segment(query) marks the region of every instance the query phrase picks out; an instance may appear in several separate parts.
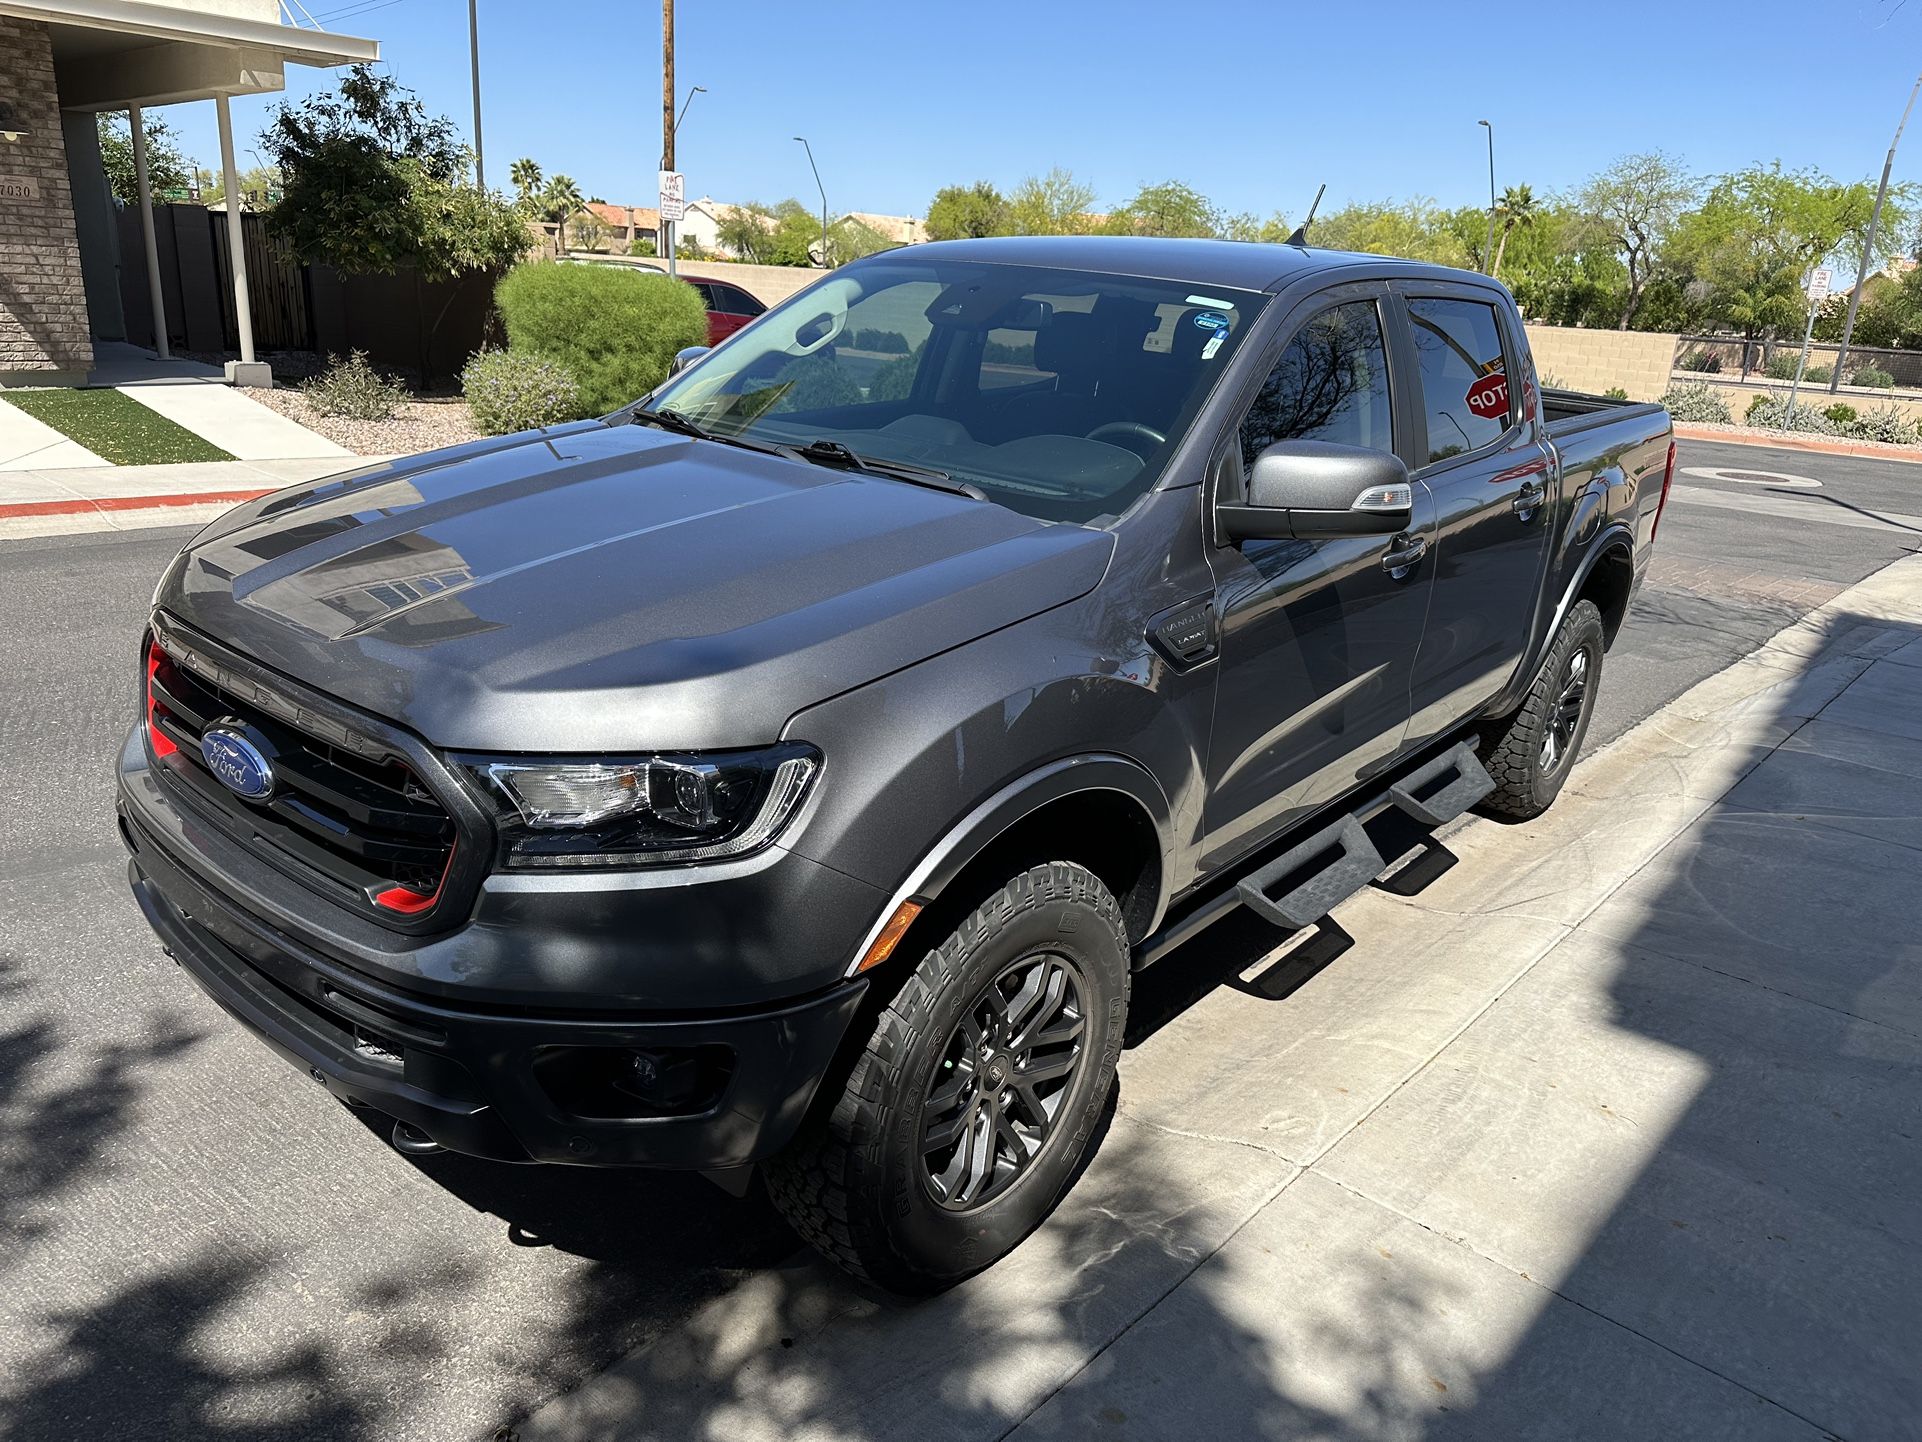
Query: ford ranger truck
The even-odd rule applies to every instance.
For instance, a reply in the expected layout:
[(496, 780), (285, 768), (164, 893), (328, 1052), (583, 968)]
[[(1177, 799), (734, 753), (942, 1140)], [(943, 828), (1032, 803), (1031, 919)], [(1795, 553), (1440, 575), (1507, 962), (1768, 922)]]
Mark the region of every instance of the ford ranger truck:
[(1479, 274), (1301, 247), (1129, 238), (1014, 238), (913, 246), (836, 270), (611, 416), (381, 464), (242, 504), (193, 538), (161, 576), (142, 648), (139, 718), (119, 760), (118, 808), (135, 897), (168, 952), (240, 1024), (415, 1155), (445, 1149), (506, 1162), (697, 1169), (738, 1190), (758, 1175), (799, 1234), (852, 1272), (892, 1290), (933, 1291), (993, 1263), (1047, 1217), (1097, 1142), (1123, 1044), (1132, 975), (1240, 907), (1286, 931), (1308, 926), (1400, 859), (1382, 851), (1385, 822), (1432, 828), (1470, 809), (1523, 821), (1552, 804), (1581, 747), (1608, 651), (1649, 561), (1674, 462), (1663, 410), (1542, 389), (1510, 294)]

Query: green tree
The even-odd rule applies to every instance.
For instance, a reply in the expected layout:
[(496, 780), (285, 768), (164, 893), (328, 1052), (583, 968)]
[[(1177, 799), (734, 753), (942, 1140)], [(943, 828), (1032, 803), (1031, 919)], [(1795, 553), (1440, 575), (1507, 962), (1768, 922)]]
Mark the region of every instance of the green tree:
[(588, 208), (584, 208), (573, 214), (574, 238), (579, 249), (592, 253), (601, 251), (606, 245), (609, 228), (596, 212)]
[(1172, 179), (1157, 184), (1143, 185), (1132, 198), (1110, 214), (1102, 228), (1107, 234), (1163, 237), (1216, 237), (1222, 233), (1222, 218), (1209, 201), (1191, 186)]
[(282, 200), (269, 214), (269, 231), (303, 260), (327, 264), (348, 273), (389, 272), (409, 265), (430, 276), (505, 267), (527, 251), (527, 236), (519, 216), (495, 193), (478, 190), (469, 180), (470, 153), (457, 142), (451, 120), (429, 116), (418, 100), (391, 78), (362, 65), (351, 68), (339, 81), (338, 92), (278, 106), (261, 138), (261, 149), (286, 180)]
[[(720, 249), (746, 263), (771, 264), (776, 246), (777, 217), (776, 209), (756, 200), (724, 208), (716, 223), (717, 242)], [(799, 201), (788, 201), (781, 204), (799, 208)]]
[(1316, 247), (1395, 256), (1453, 266), (1468, 265), (1468, 253), (1450, 225), (1450, 216), (1429, 199), (1418, 197), (1404, 202), (1351, 203), (1316, 221), (1309, 237)]
[[(129, 118), (125, 113), (100, 113), (96, 119), (103, 166), (113, 197), (124, 206), (137, 203), (138, 196)], [(143, 132), (151, 193), (158, 199), (165, 191), (184, 190), (190, 184), (190, 165), (181, 151), (177, 135), (163, 117), (143, 116)]]
[(560, 252), (565, 255), (569, 249), (567, 227), (570, 219), (584, 208), (585, 199), (576, 182), (570, 176), (556, 173), (544, 186), (538, 201), (538, 218), (557, 224), (557, 245)]
[(1673, 159), (1658, 151), (1622, 157), (1589, 180), (1580, 192), (1578, 206), (1597, 233), (1608, 241), (1626, 271), (1626, 295), (1618, 329), (1629, 330), (1676, 221), (1698, 193), (1698, 185)]
[(510, 167), (510, 182), (515, 189), (517, 206), (530, 218), (537, 217), (539, 210), (539, 198), (544, 186), (544, 174), (541, 166), (532, 158), (524, 157), (514, 161)]
[(1499, 238), (1490, 275), (1494, 278), (1498, 278), (1511, 234), (1518, 229), (1525, 230), (1532, 228), (1538, 219), (1540, 206), (1529, 185), (1525, 183), (1505, 189), (1496, 207)]
[(1008, 225), (1010, 233), (1032, 235), (1085, 234), (1094, 226), (1092, 211), (1096, 195), (1091, 187), (1076, 179), (1069, 170), (1056, 166), (1044, 176), (1028, 176), (1016, 187), (1008, 202)]
[(969, 186), (951, 185), (939, 189), (930, 203), (924, 223), (925, 232), (930, 240), (944, 240), (988, 237), (1007, 233), (1009, 222), (1009, 203), (994, 185), (982, 179)]
[(1223, 238), (1248, 242), (1283, 243), (1291, 233), (1293, 228), (1282, 213), (1277, 212), (1264, 222), (1252, 213), (1244, 212), (1220, 216), (1220, 233)]

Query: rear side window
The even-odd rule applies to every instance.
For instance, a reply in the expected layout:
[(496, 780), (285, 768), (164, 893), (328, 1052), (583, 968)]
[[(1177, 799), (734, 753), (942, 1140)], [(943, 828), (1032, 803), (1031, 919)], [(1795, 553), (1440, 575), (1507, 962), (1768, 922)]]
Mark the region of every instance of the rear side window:
[(1509, 392), (1499, 322), (1493, 305), (1455, 299), (1410, 298), (1407, 307), (1427, 419), (1428, 462), (1437, 462), (1494, 443), (1511, 426), (1514, 402)]
[(1244, 469), (1266, 448), (1282, 440), (1311, 439), (1388, 451), (1394, 450), (1386, 354), (1376, 304), (1364, 300), (1334, 307), (1311, 318), (1289, 342), (1256, 397), (1239, 431)]
[(754, 316), (766, 308), (746, 293), (730, 285), (716, 284), (713, 288), (716, 309), (724, 313)]

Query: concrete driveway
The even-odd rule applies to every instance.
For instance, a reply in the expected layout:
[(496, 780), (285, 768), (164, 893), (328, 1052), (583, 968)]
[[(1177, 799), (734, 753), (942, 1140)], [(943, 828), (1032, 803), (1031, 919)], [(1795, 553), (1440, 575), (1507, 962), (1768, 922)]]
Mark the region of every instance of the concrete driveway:
[[(1229, 921), (1140, 979), (1115, 1124), (1064, 1213), (1009, 1265), (920, 1309), (860, 1295), (812, 1265), (761, 1200), (733, 1201), (696, 1179), (499, 1168), (448, 1156), (411, 1164), (242, 1034), (165, 964), (125, 894), (107, 767), (132, 708), (134, 646), (152, 580), (184, 532), (0, 542), (0, 796), (0, 1436), (35, 1438), (427, 1439), (575, 1435), (999, 1436), (1018, 1426), (1077, 1435), (1475, 1436), (1760, 1435), (1805, 1419), (1846, 1437), (1916, 1436), (1917, 1160), (1918, 953), (1904, 932), (1918, 796), (1905, 719), (1922, 711), (1879, 655), (1922, 619), (1914, 570), (1853, 584), (1914, 547), (1913, 467), (1685, 443), (1682, 464), (1790, 475), (1816, 487), (1693, 476), (1670, 511), (1650, 583), (1609, 660), (1592, 756), (1554, 815), (1528, 828), (1473, 824), (1447, 840), (1459, 862), (1416, 896), (1371, 891), (1280, 957), (1271, 932)], [(1768, 651), (1719, 674), (1787, 625)]]

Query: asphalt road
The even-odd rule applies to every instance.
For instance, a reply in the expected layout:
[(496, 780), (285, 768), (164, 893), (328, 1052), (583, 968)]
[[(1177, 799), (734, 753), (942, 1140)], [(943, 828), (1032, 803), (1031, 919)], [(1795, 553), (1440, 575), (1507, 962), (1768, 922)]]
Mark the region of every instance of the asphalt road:
[[(156, 531), (0, 543), (5, 685), (0, 688), (0, 1349), (0, 1435), (49, 1442), (83, 1438), (478, 1439), (660, 1332), (748, 1271), (781, 1262), (796, 1244), (761, 1199), (733, 1200), (694, 1177), (504, 1168), (448, 1156), (410, 1162), (230, 1023), (164, 960), (128, 897), (111, 808), (111, 761), (133, 707), (136, 639), (153, 578), (185, 533)], [(1791, 480), (1680, 476), (1650, 581), (1608, 662), (1591, 745), (1621, 731), (1847, 585), (1922, 541), (1922, 469), (1902, 464), (1684, 442), (1680, 464)]]

